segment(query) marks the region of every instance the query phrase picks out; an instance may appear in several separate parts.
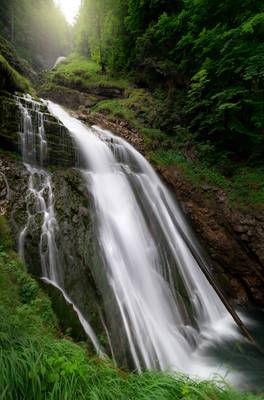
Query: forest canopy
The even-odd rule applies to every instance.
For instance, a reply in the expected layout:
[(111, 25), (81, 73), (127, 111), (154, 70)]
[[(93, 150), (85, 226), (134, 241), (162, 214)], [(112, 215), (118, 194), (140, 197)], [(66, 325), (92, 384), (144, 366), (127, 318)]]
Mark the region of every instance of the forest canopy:
[(156, 127), (163, 129), (172, 135), (176, 135), (180, 125), (195, 136), (195, 140), (205, 143), (230, 156), (253, 161), (261, 160), (264, 154), (264, 4), (262, 0), (229, 1), (199, 0), (83, 0), (76, 28), (76, 44), (79, 53), (100, 63), (103, 69), (107, 68), (112, 73), (127, 71), (132, 73), (137, 84), (147, 88), (162, 97), (164, 107), (154, 122)]

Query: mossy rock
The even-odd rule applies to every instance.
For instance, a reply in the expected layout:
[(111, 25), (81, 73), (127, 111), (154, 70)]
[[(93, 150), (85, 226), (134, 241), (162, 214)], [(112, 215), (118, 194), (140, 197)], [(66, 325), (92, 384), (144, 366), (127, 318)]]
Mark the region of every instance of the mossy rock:
[(15, 152), (19, 153), (19, 147), (18, 143), (19, 141), (19, 137), (18, 132), (21, 119), (20, 113), (18, 108), (13, 98), (9, 96), (0, 96), (0, 136), (1, 148), (6, 150)]
[(6, 249), (10, 249), (12, 245), (13, 241), (12, 240), (11, 231), (6, 219), (5, 220), (4, 216), (0, 215), (0, 246)]
[(66, 301), (62, 293), (59, 289), (58, 289), (52, 285), (42, 281), (42, 286), (45, 291), (49, 296), (51, 300), (53, 309), (58, 318), (60, 328), (65, 335), (69, 335), (77, 341), (87, 341), (87, 336), (80, 322), (76, 313), (73, 308), (73, 306)]
[(21, 58), (17, 55), (16, 51), (13, 47), (10, 42), (9, 42), (1, 36), (0, 37), (0, 54), (4, 57), (11, 67), (15, 69), (16, 71), (30, 80), (31, 82), (35, 82), (37, 78), (37, 74), (36, 73), (32, 68), (27, 61)]
[(17, 91), (20, 92), (32, 92), (32, 90), (29, 83), (26, 78), (25, 78), (11, 66), (5, 58), (0, 54), (0, 73), (1, 77), (0, 84), (0, 90), (4, 90), (8, 92), (13, 93)]

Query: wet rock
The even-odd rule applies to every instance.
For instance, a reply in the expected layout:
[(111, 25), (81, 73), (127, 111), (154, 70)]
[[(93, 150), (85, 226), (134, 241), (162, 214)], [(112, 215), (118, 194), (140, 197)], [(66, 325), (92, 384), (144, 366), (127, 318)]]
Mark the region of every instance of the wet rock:
[[(96, 124), (102, 127), (102, 128), (110, 130), (117, 135), (125, 139), (132, 144), (139, 151), (143, 154), (145, 150), (144, 145), (144, 140), (136, 129), (132, 128), (128, 122), (116, 120), (110, 120), (106, 117), (100, 113), (92, 112), (94, 113), (88, 112), (82, 115), (82, 120), (91, 125)], [(78, 119), (81, 113), (78, 112), (73, 115)]]
[(241, 235), (241, 240), (245, 241), (246, 243), (249, 239), (248, 235), (244, 234)]
[(79, 209), (79, 214), (81, 217), (85, 217), (89, 216), (90, 213), (89, 209), (86, 208), (81, 206)]
[[(64, 334), (71, 335), (75, 340), (80, 341), (87, 341), (87, 336), (72, 306), (72, 305), (67, 302), (61, 292), (53, 286), (42, 281), (43, 288), (47, 292), (50, 297), (52, 301), (52, 305), (53, 309), (58, 317), (59, 325), (61, 330)], [(90, 351), (92, 352), (94, 348), (90, 347)]]
[(234, 226), (234, 231), (238, 233), (243, 233), (248, 231), (248, 226), (242, 225), (236, 225), (238, 226)]
[(82, 180), (83, 179), (79, 171), (75, 169), (57, 170), (53, 175), (53, 190), (55, 202), (54, 205), (59, 228), (57, 244), (64, 272), (65, 280), (64, 284), (67, 292), (71, 299), (81, 306), (81, 311), (93, 327), (98, 335), (105, 335), (100, 316), (100, 311), (103, 315), (100, 293), (95, 282), (93, 272), (99, 260), (97, 253), (98, 251), (94, 228), (93, 215), (90, 209), (91, 206), (87, 190)]
[(73, 87), (60, 86), (59, 84), (51, 87), (43, 87), (39, 89), (38, 95), (42, 98), (51, 100), (73, 110), (77, 110), (81, 107), (91, 107), (100, 101), (105, 100), (111, 98), (124, 98), (124, 90), (119, 88), (111, 87), (98, 86), (86, 88), (81, 86), (77, 87), (75, 83)]
[(72, 219), (73, 223), (76, 223), (74, 224), (78, 223), (79, 219), (77, 215), (74, 215)]

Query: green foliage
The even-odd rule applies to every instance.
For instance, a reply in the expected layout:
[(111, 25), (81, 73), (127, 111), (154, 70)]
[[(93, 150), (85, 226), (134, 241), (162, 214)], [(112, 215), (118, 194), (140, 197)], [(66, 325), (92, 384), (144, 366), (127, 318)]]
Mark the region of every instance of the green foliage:
[(118, 119), (122, 119), (128, 122), (130, 126), (139, 129), (145, 138), (156, 140), (162, 140), (168, 137), (158, 128), (153, 127), (153, 121), (158, 113), (159, 102), (153, 97), (149, 91), (141, 88), (130, 88), (125, 91), (125, 98), (105, 100), (98, 102), (92, 109), (92, 111), (101, 112), (111, 117)]
[(83, 0), (76, 28), (76, 43), (78, 51), (85, 56), (89, 56), (100, 65), (103, 71), (107, 66), (112, 70), (120, 70), (127, 62), (127, 49), (128, 42), (125, 33), (125, 29), (123, 16), (125, 11), (125, 2), (121, 0), (97, 0), (96, 2), (92, 0)]
[(96, 112), (102, 112), (107, 114), (108, 115), (118, 119), (119, 118), (124, 119), (128, 121), (134, 121), (134, 116), (133, 111), (132, 111), (128, 108), (119, 100), (114, 99), (112, 100), (104, 100), (100, 102), (95, 106), (94, 106), (92, 110)]
[[(167, 113), (163, 113), (164, 103), (170, 104), (162, 89), (156, 89), (154, 93), (147, 89), (134, 87), (130, 78), (119, 78), (100, 72), (100, 66), (93, 61), (80, 56), (73, 55), (55, 69), (49, 73), (46, 85), (50, 85), (50, 90), (56, 90), (56, 82), (76, 88), (76, 85), (87, 90), (95, 89), (99, 87), (114, 87), (125, 90), (124, 97), (104, 100), (99, 100), (95, 97), (94, 101), (95, 105), (91, 107), (91, 112), (100, 112), (112, 119), (119, 119), (127, 121), (130, 127), (135, 128), (140, 131), (144, 139), (146, 151), (149, 152), (149, 160), (159, 165), (177, 165), (192, 183), (199, 186), (205, 182), (226, 190), (232, 207), (253, 208), (263, 208), (263, 187), (261, 183), (264, 179), (262, 168), (257, 163), (250, 167), (251, 160), (243, 164), (238, 168), (231, 150), (226, 148), (224, 144), (220, 147), (218, 143), (206, 136), (201, 142), (199, 133), (194, 134), (190, 128), (178, 124), (165, 133), (163, 128), (174, 122), (170, 107)], [(190, 89), (188, 93), (188, 101), (195, 109), (197, 100), (202, 103), (203, 99), (203, 93), (208, 82), (208, 64), (195, 74), (190, 82)], [(231, 88), (215, 94), (212, 99), (218, 104), (218, 113), (231, 112), (236, 112), (240, 105), (231, 101), (238, 91)], [(184, 155), (190, 151), (194, 156), (195, 162), (188, 162)], [(175, 112), (180, 113), (180, 109), (184, 96), (180, 97), (178, 92), (177, 97), (179, 101)], [(252, 156), (253, 161), (261, 149), (260, 145)]]
[(0, 90), (2, 90), (12, 92), (18, 91), (23, 92), (32, 92), (32, 89), (31, 89), (28, 81), (23, 77), (13, 68), (10, 65), (2, 55), (0, 55), (0, 73), (1, 77), (0, 86)]
[(227, 189), (229, 188), (229, 183), (227, 179), (222, 175), (214, 169), (199, 162), (189, 162), (183, 155), (183, 154), (174, 150), (161, 150), (159, 149), (149, 154), (150, 160), (155, 163), (165, 166), (176, 165), (182, 169), (186, 177), (192, 181), (195, 184), (199, 186), (205, 183), (211, 184), (215, 186)]
[(95, 60), (112, 72), (127, 70), (133, 72), (136, 82), (155, 90), (163, 91), (164, 100), (152, 121), (151, 127), (168, 131), (172, 136), (176, 136), (179, 125), (195, 136), (196, 143), (209, 143), (219, 152), (224, 152), (240, 160), (252, 162), (263, 159), (264, 153), (264, 56), (264, 17), (264, 6), (262, 1), (243, 1), (243, 6), (238, 0), (226, 1), (192, 0), (180, 1), (156, 0), (151, 1), (127, 0), (112, 1), (106, 0), (95, 1), (84, 0), (76, 29), (85, 33), (82, 43)]

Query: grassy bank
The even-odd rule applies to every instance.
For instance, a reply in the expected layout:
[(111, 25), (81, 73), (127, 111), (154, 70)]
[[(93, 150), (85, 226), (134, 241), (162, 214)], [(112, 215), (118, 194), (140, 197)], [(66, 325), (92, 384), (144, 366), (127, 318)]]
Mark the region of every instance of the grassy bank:
[(217, 150), (210, 143), (197, 141), (195, 135), (189, 133), (187, 129), (179, 125), (174, 130), (173, 134), (163, 129), (162, 120), (162, 112), (164, 108), (165, 94), (158, 90), (151, 92), (146, 89), (138, 87), (134, 84), (133, 76), (114, 77), (110, 74), (102, 73), (99, 66), (94, 62), (78, 56), (71, 56), (68, 60), (46, 75), (44, 85), (51, 90), (56, 90), (56, 85), (61, 85), (68, 88), (76, 88), (87, 93), (93, 88), (104, 87), (110, 87), (122, 90), (124, 94), (121, 98), (94, 99), (94, 104), (90, 108), (90, 112), (99, 112), (111, 120), (119, 120), (128, 122), (129, 126), (138, 130), (144, 138), (147, 158), (153, 163), (163, 166), (177, 166), (194, 185), (199, 186), (206, 183), (226, 191), (230, 206), (234, 208), (247, 209), (259, 211), (263, 209), (264, 201), (264, 170), (263, 165), (254, 163), (250, 160), (242, 162), (238, 159), (230, 158), (226, 152)]
[(0, 345), (0, 400), (32, 400), (45, 399), (60, 400), (64, 399), (119, 400), (169, 399), (174, 400), (182, 399), (189, 400), (199, 399), (208, 400), (256, 400), (261, 398), (252, 394), (241, 394), (229, 388), (220, 389), (215, 382), (196, 382), (183, 375), (170, 376), (165, 374), (153, 372), (146, 372), (141, 375), (135, 373), (127, 374), (113, 367), (109, 360), (102, 360), (88, 354), (84, 343), (75, 344), (69, 337), (63, 337), (59, 331), (57, 322), (53, 312), (49, 298), (44, 294), (35, 280), (30, 277), (12, 249), (12, 242), (7, 224), (4, 218), (0, 216)]
[(257, 212), (263, 210), (264, 200), (264, 168), (261, 166), (254, 168), (246, 165), (242, 166), (232, 166), (234, 169), (230, 176), (226, 176), (220, 172), (218, 168), (213, 167), (211, 163), (205, 162), (198, 160), (191, 161), (186, 158), (183, 153), (176, 150), (166, 149), (161, 148), (149, 153), (149, 159), (153, 164), (165, 166), (178, 166), (188, 180), (194, 185), (198, 187), (206, 185), (211, 185), (217, 188), (222, 189), (227, 193), (230, 207), (234, 208), (238, 208), (245, 211), (249, 210)]
[(128, 81), (124, 78), (114, 78), (109, 75), (101, 73), (99, 65), (92, 61), (80, 56), (70, 56), (67, 60), (67, 62), (63, 62), (58, 65), (57, 68), (46, 72), (45, 75), (45, 85), (56, 85), (79, 89), (84, 91), (98, 86), (105, 87), (115, 87), (125, 89), (128, 87)]

